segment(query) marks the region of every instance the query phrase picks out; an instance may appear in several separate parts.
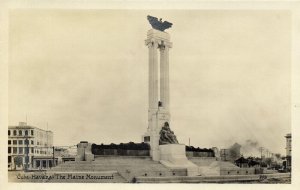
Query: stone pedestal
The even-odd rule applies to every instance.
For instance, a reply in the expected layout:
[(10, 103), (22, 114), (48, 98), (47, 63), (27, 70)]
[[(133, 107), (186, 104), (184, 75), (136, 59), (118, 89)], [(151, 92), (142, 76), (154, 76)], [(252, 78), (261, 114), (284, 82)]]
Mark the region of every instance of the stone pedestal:
[(75, 161), (92, 161), (94, 160), (94, 156), (91, 151), (91, 143), (89, 143), (86, 141), (82, 141), (78, 144), (77, 145), (77, 154), (75, 158)]
[(214, 152), (214, 156), (215, 156), (217, 160), (221, 160), (220, 152), (218, 148), (216, 147), (212, 147), (212, 149)]
[(176, 169), (186, 168), (188, 176), (195, 176), (200, 175), (198, 166), (187, 159), (186, 155), (185, 146), (184, 144), (169, 144), (165, 145), (159, 145), (160, 157), (160, 162), (164, 165), (169, 168)]
[[(169, 112), (163, 108), (161, 107), (159, 107), (159, 108), (155, 110), (153, 109), (149, 110), (148, 115), (148, 126), (149, 124), (147, 131), (143, 137), (143, 141), (149, 143), (151, 148), (150, 153), (150, 155), (154, 161), (158, 161), (160, 160), (159, 145), (160, 134), (159, 134), (161, 129), (164, 125), (165, 122), (169, 122), (170, 118)], [(145, 137), (148, 137), (149, 141), (145, 141)]]

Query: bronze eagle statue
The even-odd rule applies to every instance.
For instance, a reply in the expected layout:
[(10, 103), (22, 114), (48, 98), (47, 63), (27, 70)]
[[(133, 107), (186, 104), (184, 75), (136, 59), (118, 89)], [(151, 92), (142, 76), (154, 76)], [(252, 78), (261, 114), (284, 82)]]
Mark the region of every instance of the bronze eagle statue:
[(162, 21), (161, 17), (158, 21), (158, 18), (148, 15), (147, 18), (152, 27), (153, 28), (160, 31), (164, 31), (166, 29), (170, 28), (172, 25), (173, 24), (167, 21), (162, 22)]

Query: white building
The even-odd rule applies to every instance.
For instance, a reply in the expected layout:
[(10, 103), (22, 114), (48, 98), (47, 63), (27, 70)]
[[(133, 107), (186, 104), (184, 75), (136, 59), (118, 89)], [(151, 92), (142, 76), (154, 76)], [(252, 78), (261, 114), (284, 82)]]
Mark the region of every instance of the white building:
[[(53, 132), (40, 129), (36, 127), (28, 125), (24, 122), (20, 122), (18, 126), (9, 126), (8, 129), (8, 170), (20, 170), (24, 169), (26, 162), (26, 158), (27, 154), (26, 151), (28, 146), (28, 169), (36, 168), (39, 166), (45, 168), (53, 165), (52, 161), (47, 160), (44, 162), (36, 158), (51, 158), (53, 155)], [(18, 165), (18, 159), (21, 164)], [(35, 160), (35, 162), (32, 161)]]

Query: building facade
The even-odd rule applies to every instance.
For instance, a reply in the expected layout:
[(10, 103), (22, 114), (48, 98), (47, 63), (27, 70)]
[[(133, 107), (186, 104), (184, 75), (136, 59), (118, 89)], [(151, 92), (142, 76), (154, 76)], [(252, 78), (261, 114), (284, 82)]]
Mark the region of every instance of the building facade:
[(291, 141), (292, 141), (291, 137), (292, 138), (290, 133), (285, 136), (286, 140), (286, 168), (287, 170), (291, 170), (291, 156), (292, 146)]
[(21, 122), (16, 126), (9, 126), (8, 129), (8, 170), (22, 170), (26, 167), (29, 169), (34, 169), (38, 165), (42, 167), (45, 166), (49, 166), (49, 164), (53, 165), (54, 164), (49, 162), (41, 163), (38, 158), (49, 157), (53, 156), (53, 132), (45, 130), (29, 125), (25, 122)]

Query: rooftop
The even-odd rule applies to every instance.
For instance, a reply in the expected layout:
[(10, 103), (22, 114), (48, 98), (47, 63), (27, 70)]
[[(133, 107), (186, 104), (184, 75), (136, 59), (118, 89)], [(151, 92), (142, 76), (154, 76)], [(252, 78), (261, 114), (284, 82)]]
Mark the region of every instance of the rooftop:
[(53, 132), (49, 130), (45, 130), (34, 126), (29, 125), (28, 126), (26, 122), (19, 122), (19, 125), (15, 126), (8, 126), (9, 129), (38, 129), (43, 131), (50, 132), (52, 133)]

